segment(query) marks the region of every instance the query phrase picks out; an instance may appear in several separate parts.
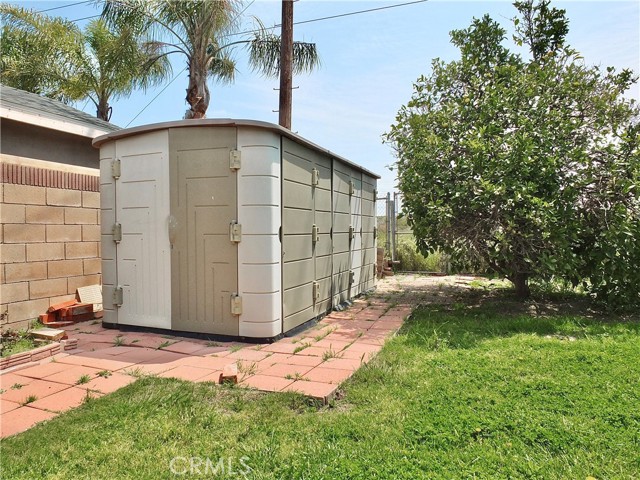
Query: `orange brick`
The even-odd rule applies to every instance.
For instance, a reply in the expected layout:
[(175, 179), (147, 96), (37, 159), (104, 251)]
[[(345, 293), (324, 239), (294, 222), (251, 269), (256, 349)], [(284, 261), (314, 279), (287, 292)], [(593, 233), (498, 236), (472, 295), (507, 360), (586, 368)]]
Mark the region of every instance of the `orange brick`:
[(81, 259), (75, 260), (48, 261), (48, 278), (58, 278), (76, 276), (83, 274), (83, 262)]
[(82, 206), (88, 208), (100, 208), (100, 192), (94, 192), (82, 191)]
[(36, 224), (64, 224), (64, 207), (42, 206), (30, 205), (26, 207), (26, 222)]
[(26, 246), (27, 250), (27, 261), (29, 262), (51, 260), (60, 260), (65, 258), (64, 243), (40, 243), (36, 244), (29, 244)]
[(8, 305), (8, 322), (13, 323), (36, 318), (41, 314), (46, 312), (49, 303), (47, 299), (39, 299), (37, 300), (32, 300), (12, 303)]
[(16, 283), (0, 284), (0, 303), (10, 303), (22, 301), (29, 299), (29, 287), (28, 282), (19, 282), (21, 283)]
[(0, 204), (0, 223), (4, 224), (11, 223), (25, 223), (25, 206), (17, 204)]
[(82, 203), (82, 198), (81, 191), (53, 188), (47, 188), (46, 193), (47, 205), (67, 206), (76, 207), (80, 207)]
[(14, 224), (4, 224), (4, 243), (30, 243), (45, 242), (45, 225)]
[(0, 244), (0, 263), (13, 263), (24, 262), (26, 258), (26, 248), (25, 244)]
[(73, 242), (65, 244), (66, 252), (66, 259), (89, 258), (98, 257), (98, 242)]
[(5, 265), (5, 273), (6, 281), (10, 283), (20, 281), (30, 280), (47, 279), (47, 266), (46, 262), (36, 262), (34, 263), (29, 263), (9, 264)]
[(15, 184), (5, 184), (4, 189), (3, 201), (6, 203), (25, 204), (36, 205), (46, 205), (46, 191), (45, 187), (41, 187)]
[[(54, 296), (63, 295), (67, 293), (67, 278), (60, 278), (58, 279), (54, 279), (31, 281), (29, 286), (31, 299), (44, 298)], [(47, 299), (47, 306), (45, 309), (49, 307)]]
[(94, 225), (98, 224), (98, 218), (96, 209), (79, 208), (65, 208), (65, 224), (90, 224)]
[(46, 225), (46, 242), (73, 242), (82, 240), (82, 225)]
[(84, 272), (83, 270), (84, 275), (99, 274), (101, 273), (101, 258), (92, 258), (83, 260), (84, 264)]
[[(67, 294), (66, 295), (51, 297), (49, 299), (49, 307), (59, 305), (63, 303), (72, 304), (71, 302), (75, 303), (76, 300), (75, 295), (71, 295)], [(51, 308), (50, 307), (47, 311), (51, 310)]]
[(101, 280), (100, 275), (86, 275), (88, 276), (70, 277), (68, 279), (68, 294), (75, 294), (77, 288), (91, 285), (100, 284)]
[(100, 225), (82, 225), (82, 241), (93, 241), (98, 242), (101, 240)]

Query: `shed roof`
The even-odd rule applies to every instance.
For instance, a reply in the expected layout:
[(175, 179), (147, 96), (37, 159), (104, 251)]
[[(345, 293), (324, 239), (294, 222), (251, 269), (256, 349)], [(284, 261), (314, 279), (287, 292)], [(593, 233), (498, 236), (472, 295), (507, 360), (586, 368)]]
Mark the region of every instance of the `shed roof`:
[(104, 121), (56, 100), (0, 84), (0, 117), (78, 135), (91, 138), (120, 130), (120, 127)]
[(93, 146), (98, 148), (106, 142), (150, 132), (172, 128), (183, 128), (203, 126), (214, 127), (248, 127), (259, 128), (272, 131), (291, 139), (314, 150), (325, 154), (339, 160), (364, 173), (379, 180), (381, 176), (363, 167), (312, 142), (278, 125), (262, 121), (239, 119), (193, 119), (158, 123), (128, 128), (112, 133), (101, 136), (93, 140)]

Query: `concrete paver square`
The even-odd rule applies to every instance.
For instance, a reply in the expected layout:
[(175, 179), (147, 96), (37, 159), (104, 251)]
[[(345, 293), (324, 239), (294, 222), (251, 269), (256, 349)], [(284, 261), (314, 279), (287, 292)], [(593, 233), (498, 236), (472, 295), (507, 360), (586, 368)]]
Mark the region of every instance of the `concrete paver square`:
[(11, 435), (17, 434), (30, 428), (37, 423), (50, 419), (56, 416), (56, 414), (37, 409), (24, 406), (2, 414), (2, 422), (0, 422), (0, 437), (4, 438)]

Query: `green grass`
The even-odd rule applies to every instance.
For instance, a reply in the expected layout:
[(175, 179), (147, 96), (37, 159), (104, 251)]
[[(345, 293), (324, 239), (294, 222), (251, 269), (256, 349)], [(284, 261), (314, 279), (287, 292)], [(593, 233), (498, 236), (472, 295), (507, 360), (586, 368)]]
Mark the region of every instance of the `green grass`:
[(239, 470), (241, 457), (252, 469), (247, 478), (364, 479), (472, 478), (583, 479), (633, 479), (640, 470), (640, 324), (635, 321), (598, 320), (567, 314), (535, 318), (521, 313), (508, 314), (499, 301), (475, 306), (460, 298), (453, 307), (431, 306), (418, 310), (401, 331), (370, 364), (360, 369), (344, 386), (339, 400), (323, 408), (295, 394), (265, 394), (236, 388), (145, 377), (113, 394), (86, 402), (83, 406), (17, 436), (2, 440), (2, 478), (172, 478), (169, 463), (175, 456), (208, 458), (215, 466), (221, 457)]

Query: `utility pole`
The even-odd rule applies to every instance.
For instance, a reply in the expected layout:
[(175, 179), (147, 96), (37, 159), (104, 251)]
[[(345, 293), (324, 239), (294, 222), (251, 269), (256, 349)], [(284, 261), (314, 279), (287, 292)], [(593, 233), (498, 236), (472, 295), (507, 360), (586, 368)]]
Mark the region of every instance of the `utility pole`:
[(293, 6), (294, 0), (282, 0), (282, 17), (280, 67), (279, 111), (279, 123), (283, 128), (291, 129), (292, 94), (293, 81), (292, 76), (293, 52)]

